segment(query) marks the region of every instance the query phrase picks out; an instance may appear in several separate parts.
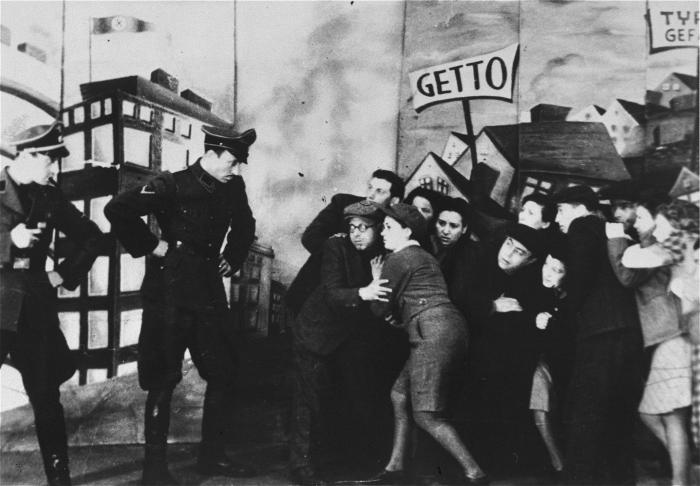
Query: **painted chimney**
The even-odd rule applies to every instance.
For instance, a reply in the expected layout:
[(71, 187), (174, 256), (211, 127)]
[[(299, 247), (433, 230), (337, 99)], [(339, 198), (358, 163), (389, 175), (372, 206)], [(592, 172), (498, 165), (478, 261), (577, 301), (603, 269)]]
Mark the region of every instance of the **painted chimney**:
[(211, 111), (212, 103), (189, 89), (187, 89), (181, 92), (181, 97), (197, 105), (202, 107), (208, 111)]
[(179, 92), (178, 91), (179, 83), (178, 79), (168, 73), (160, 68), (152, 71), (150, 79), (153, 82), (175, 93)]
[(22, 52), (38, 60), (43, 63), (45, 63), (47, 59), (47, 55), (45, 51), (31, 44), (25, 42), (18, 45), (17, 47), (18, 51)]

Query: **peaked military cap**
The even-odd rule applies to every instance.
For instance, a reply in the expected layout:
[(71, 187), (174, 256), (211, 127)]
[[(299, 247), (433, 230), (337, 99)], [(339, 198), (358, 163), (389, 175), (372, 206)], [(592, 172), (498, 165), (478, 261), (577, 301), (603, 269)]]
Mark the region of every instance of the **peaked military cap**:
[(234, 130), (232, 126), (221, 127), (207, 126), (201, 127), (205, 135), (204, 144), (206, 149), (224, 149), (230, 152), (242, 163), (247, 163), (248, 151), (249, 146), (255, 142), (257, 136), (254, 129), (250, 129), (240, 133)]
[(59, 157), (65, 157), (69, 155), (69, 151), (66, 149), (62, 134), (63, 130), (63, 126), (60, 122), (56, 121), (49, 125), (39, 125), (31, 127), (19, 133), (14, 140), (10, 141), (9, 145), (15, 146), (19, 152), (24, 151), (31, 153), (43, 153), (55, 155)]

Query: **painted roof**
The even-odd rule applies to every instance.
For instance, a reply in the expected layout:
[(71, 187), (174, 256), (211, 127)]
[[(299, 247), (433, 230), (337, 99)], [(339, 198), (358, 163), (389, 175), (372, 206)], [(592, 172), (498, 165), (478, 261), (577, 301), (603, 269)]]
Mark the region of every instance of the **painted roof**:
[(672, 75), (682, 82), (687, 86), (692, 89), (698, 91), (698, 77), (686, 74), (673, 72)]
[(523, 172), (534, 172), (555, 174), (601, 180), (628, 180), (630, 176), (615, 148), (603, 123), (577, 122), (561, 122), (525, 123), (514, 125), (488, 126), (483, 129), (499, 150), (513, 166)]
[(617, 102), (640, 124), (644, 124), (646, 121), (646, 113), (645, 106), (637, 103), (617, 98)]

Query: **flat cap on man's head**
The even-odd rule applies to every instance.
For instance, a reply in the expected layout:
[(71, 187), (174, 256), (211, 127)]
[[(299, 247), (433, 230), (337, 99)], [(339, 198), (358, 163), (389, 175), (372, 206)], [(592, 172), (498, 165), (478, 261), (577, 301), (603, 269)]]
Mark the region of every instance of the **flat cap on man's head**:
[(540, 257), (544, 255), (545, 249), (545, 244), (543, 232), (542, 230), (536, 230), (523, 224), (517, 223), (512, 223), (506, 229), (506, 236), (511, 238), (517, 241), (521, 244), (536, 257)]
[(403, 225), (411, 229), (413, 239), (420, 241), (427, 235), (427, 221), (421, 214), (417, 208), (409, 204), (403, 203), (396, 203), (389, 206), (380, 206), (380, 210)]
[(380, 210), (378, 205), (371, 201), (365, 200), (361, 200), (361, 201), (351, 204), (345, 207), (343, 212), (345, 220), (355, 217), (361, 217), (370, 219), (377, 222), (383, 218), (383, 214)]
[(565, 203), (574, 204), (581, 204), (585, 206), (590, 210), (596, 209), (599, 201), (597, 194), (588, 186), (584, 185), (574, 185), (561, 190), (555, 194), (554, 199), (557, 204)]
[(625, 180), (621, 181), (616, 181), (605, 187), (599, 192), (599, 197), (602, 199), (606, 199), (612, 201), (618, 201), (639, 202), (641, 199), (641, 191), (638, 183), (632, 180)]
[(40, 153), (58, 157), (67, 157), (69, 153), (65, 146), (63, 138), (63, 126), (58, 120), (53, 123), (45, 125), (36, 125), (20, 132), (14, 139), (9, 142), (9, 145), (15, 146), (18, 152)]
[(241, 133), (234, 130), (232, 126), (217, 127), (211, 126), (202, 126), (202, 130), (205, 135), (204, 142), (205, 150), (211, 149), (212, 150), (227, 150), (236, 157), (239, 162), (243, 163), (247, 163), (248, 152), (249, 146), (253, 144), (257, 137), (256, 133), (254, 129), (249, 129)]

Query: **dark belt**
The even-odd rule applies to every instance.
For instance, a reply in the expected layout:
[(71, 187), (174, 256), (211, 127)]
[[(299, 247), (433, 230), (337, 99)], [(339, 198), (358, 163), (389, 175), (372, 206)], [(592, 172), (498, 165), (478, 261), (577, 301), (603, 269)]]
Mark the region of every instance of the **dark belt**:
[(175, 240), (168, 243), (171, 248), (175, 248), (184, 252), (188, 254), (198, 256), (208, 261), (213, 261), (218, 260), (219, 254), (218, 249), (215, 250), (211, 249), (205, 250), (200, 247), (189, 242), (184, 242), (180, 240)]

